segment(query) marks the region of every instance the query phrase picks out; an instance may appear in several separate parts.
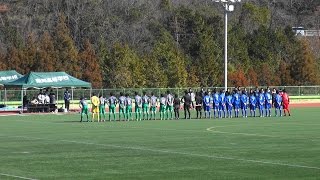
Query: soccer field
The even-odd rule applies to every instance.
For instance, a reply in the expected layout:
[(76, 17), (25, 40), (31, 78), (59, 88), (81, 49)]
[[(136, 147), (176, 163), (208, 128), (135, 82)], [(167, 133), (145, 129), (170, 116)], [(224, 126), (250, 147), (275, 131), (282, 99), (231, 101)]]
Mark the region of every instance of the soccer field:
[(49, 114), (39, 115), (5, 116), (0, 117), (0, 179), (123, 179), (239, 179), (320, 179), (320, 114), (318, 108), (299, 108), (292, 111), (293, 116), (289, 117), (220, 119), (148, 121), (132, 122), (79, 123), (79, 114), (61, 115)]

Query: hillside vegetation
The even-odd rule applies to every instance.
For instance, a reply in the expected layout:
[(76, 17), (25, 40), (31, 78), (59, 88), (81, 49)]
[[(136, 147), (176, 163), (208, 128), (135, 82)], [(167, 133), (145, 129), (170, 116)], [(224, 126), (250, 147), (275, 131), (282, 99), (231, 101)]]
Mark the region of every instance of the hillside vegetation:
[[(7, 12), (0, 14), (0, 70), (14, 69), (21, 73), (27, 73), (31, 71), (65, 71), (74, 76), (93, 83), (94, 87), (122, 88), (131, 87), (154, 87), (223, 86), (223, 59), (224, 25), (222, 5), (215, 3), (210, 0), (35, 0), (1, 0), (11, 9)], [(320, 38), (297, 38), (291, 30), (292, 26), (302, 26), (308, 29), (320, 29), (320, 0), (243, 0), (242, 4), (237, 4), (235, 11), (229, 15), (229, 86), (268, 85), (318, 85), (320, 76)]]

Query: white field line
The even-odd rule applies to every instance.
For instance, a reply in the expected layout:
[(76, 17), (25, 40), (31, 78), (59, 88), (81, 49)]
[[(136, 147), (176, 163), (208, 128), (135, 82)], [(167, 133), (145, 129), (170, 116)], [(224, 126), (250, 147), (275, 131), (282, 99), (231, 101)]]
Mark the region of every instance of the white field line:
[(4, 176), (16, 178), (20, 179), (31, 180), (38, 180), (36, 179), (26, 177), (13, 175), (2, 173), (0, 173), (0, 176)]
[(208, 131), (214, 132), (217, 133), (230, 134), (239, 135), (252, 136), (265, 137), (280, 138), (281, 138), (281, 136), (277, 136), (267, 135), (259, 134), (243, 133), (235, 133), (231, 132), (217, 131), (213, 129), (217, 128), (217, 126), (213, 127), (212, 127), (205, 129)]
[[(287, 163), (276, 162), (259, 160), (255, 160), (240, 158), (224, 156), (216, 155), (211, 155), (192, 153), (186, 152), (172, 151), (174, 150), (158, 149), (150, 148), (135, 146), (137, 147), (131, 146), (124, 146), (109, 144), (105, 144), (86, 142), (80, 141), (68, 140), (60, 139), (60, 140), (41, 138), (34, 137), (20, 136), (7, 136), (5, 137), (21, 138), (39, 140), (56, 141), (72, 143), (79, 144), (91, 145), (98, 146), (115, 148), (124, 149), (138, 150), (154, 152), (169, 154), (175, 154), (187, 156), (200, 157), (208, 158), (213, 159), (219, 159), (236, 161), (240, 161), (249, 163), (264, 164), (282, 166), (284, 166), (296, 168), (311, 169), (320, 170), (320, 167), (311, 166), (295, 164)], [(1, 136), (6, 136), (4, 135), (0, 135)]]
[(29, 115), (21, 114), (0, 114), (0, 117), (4, 117), (15, 116), (27, 116)]

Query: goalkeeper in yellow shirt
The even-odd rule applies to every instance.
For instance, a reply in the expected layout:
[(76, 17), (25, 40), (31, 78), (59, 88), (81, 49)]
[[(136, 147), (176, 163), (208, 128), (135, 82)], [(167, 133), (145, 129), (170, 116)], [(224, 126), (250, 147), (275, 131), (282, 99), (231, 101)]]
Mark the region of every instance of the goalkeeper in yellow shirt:
[(98, 123), (100, 121), (99, 114), (99, 109), (100, 101), (98, 97), (93, 93), (92, 94), (91, 100), (92, 106), (92, 122), (94, 122), (95, 113), (97, 116)]

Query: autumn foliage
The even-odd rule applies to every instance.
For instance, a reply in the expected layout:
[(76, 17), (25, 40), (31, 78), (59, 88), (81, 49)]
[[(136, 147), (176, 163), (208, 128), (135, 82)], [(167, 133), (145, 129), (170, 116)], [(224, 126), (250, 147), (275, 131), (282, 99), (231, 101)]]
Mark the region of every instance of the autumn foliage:
[[(64, 71), (78, 78), (91, 82), (94, 88), (127, 88), (150, 87), (176, 87), (223, 86), (224, 82), (223, 40), (223, 18), (213, 13), (209, 13), (207, 8), (191, 8), (184, 6), (173, 6), (170, 0), (162, 0), (158, 10), (162, 13), (162, 18), (149, 20), (138, 11), (131, 10), (127, 16), (123, 17), (119, 14), (115, 14), (109, 19), (108, 24), (99, 23), (101, 19), (93, 18), (84, 22), (89, 14), (78, 14), (76, 19), (72, 11), (60, 11), (53, 15), (49, 21), (55, 24), (50, 28), (39, 30), (31, 28), (20, 33), (15, 26), (6, 21), (2, 22), (7, 26), (0, 27), (0, 70), (15, 70), (20, 73), (25, 74), (31, 71), (49, 72), (54, 71)], [(265, 7), (260, 7), (252, 3), (245, 3), (241, 9), (239, 19), (234, 20), (229, 29), (228, 56), (228, 86), (318, 85), (320, 76), (320, 56), (308, 40), (296, 37), (292, 32), (291, 27), (271, 27), (272, 22), (269, 9)], [(121, 28), (131, 27), (132, 29), (113, 29), (121, 21)], [(133, 28), (144, 28), (139, 33)], [(146, 20), (148, 23), (141, 27), (139, 23), (143, 24)], [(95, 31), (101, 32), (98, 37)], [(87, 22), (91, 26), (84, 26)]]

